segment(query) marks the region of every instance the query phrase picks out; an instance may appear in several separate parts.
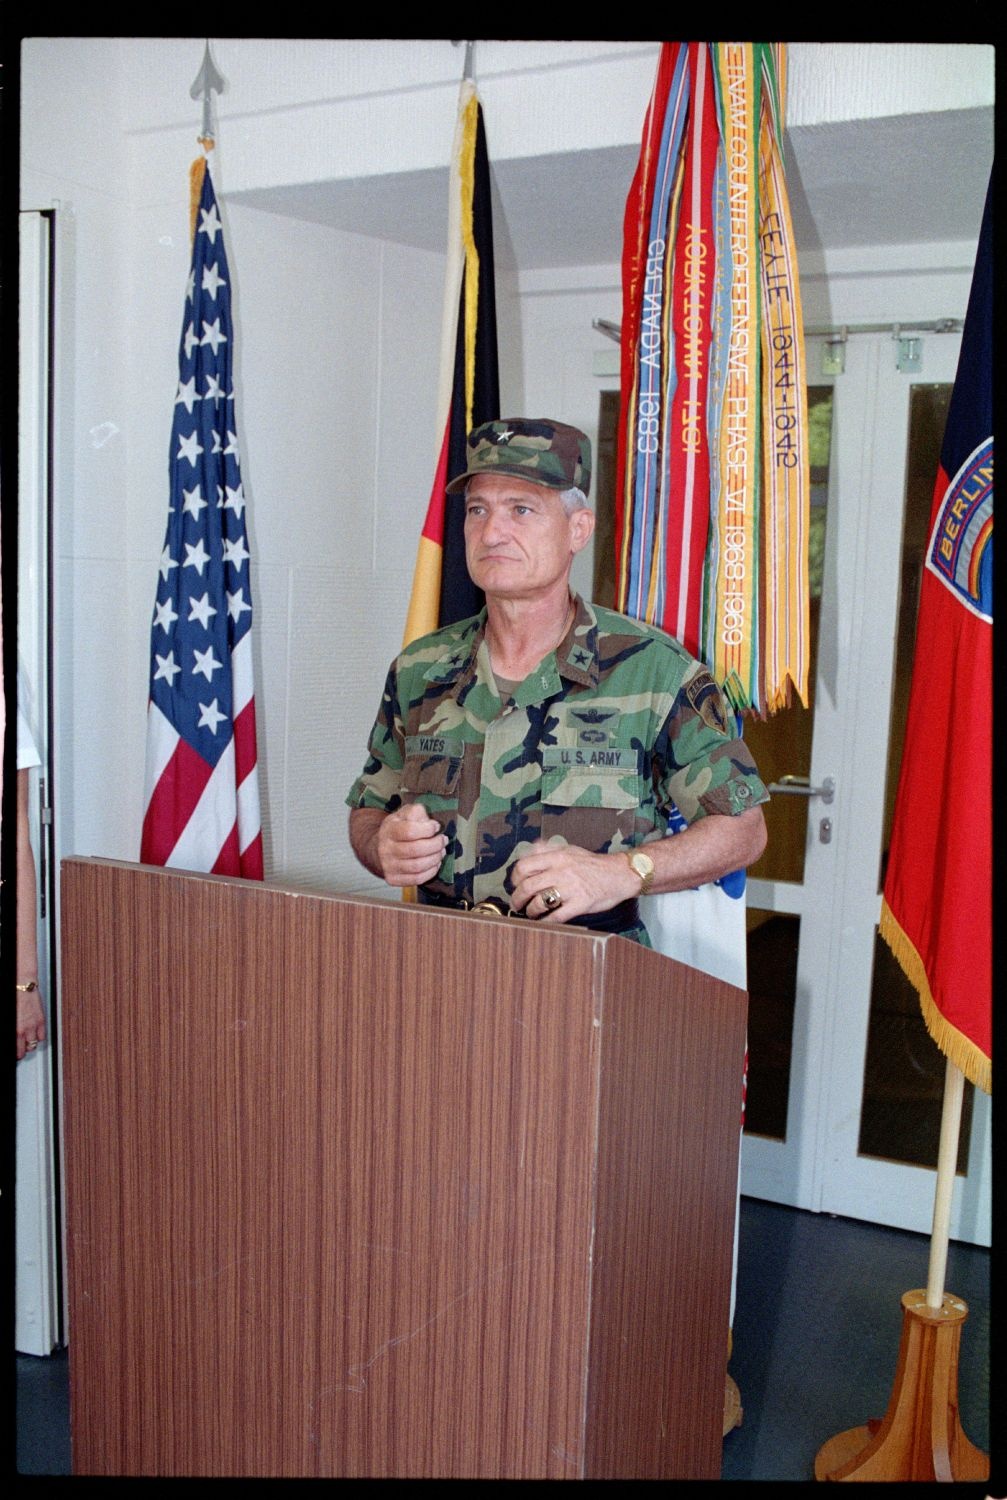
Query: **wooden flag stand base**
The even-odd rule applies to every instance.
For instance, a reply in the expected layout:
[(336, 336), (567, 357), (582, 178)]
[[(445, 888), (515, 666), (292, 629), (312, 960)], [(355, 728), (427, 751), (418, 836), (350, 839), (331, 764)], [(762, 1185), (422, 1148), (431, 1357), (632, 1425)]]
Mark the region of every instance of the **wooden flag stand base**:
[(726, 1378), (723, 1430), (724, 1438), (735, 1427), (741, 1424), (743, 1415), (739, 1387), (729, 1374)]
[(817, 1480), (880, 1481), (948, 1481), (983, 1480), (989, 1477), (989, 1458), (965, 1436), (958, 1415), (958, 1358), (961, 1328), (969, 1310), (963, 1301), (945, 1292), (940, 1308), (927, 1306), (925, 1290), (912, 1290), (903, 1295), (904, 1320), (894, 1387), (885, 1418), (837, 1434), (823, 1445), (815, 1457), (815, 1476)]

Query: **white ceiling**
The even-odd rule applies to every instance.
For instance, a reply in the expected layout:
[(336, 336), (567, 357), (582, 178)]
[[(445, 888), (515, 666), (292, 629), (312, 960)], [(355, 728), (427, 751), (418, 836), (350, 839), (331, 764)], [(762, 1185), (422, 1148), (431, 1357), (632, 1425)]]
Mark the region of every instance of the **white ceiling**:
[[(787, 136), (787, 181), (798, 251), (976, 239), (993, 159), (993, 109), (985, 108), (861, 120), (795, 128)], [(498, 267), (539, 268), (612, 264), (620, 259), (624, 204), (636, 163), (637, 147), (617, 147), (494, 162), (494, 245)], [(344, 230), (437, 251), (445, 249), (447, 168), (234, 193), (234, 200)]]

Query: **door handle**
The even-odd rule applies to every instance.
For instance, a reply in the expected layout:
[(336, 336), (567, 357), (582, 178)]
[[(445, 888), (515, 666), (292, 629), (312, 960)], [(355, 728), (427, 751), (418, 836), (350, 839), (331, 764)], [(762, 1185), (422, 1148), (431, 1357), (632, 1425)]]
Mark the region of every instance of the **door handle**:
[(825, 804), (833, 803), (835, 792), (835, 782), (833, 776), (825, 777), (820, 786), (812, 786), (808, 777), (786, 774), (777, 782), (770, 783), (767, 789), (771, 793), (797, 795), (807, 797), (820, 797)]

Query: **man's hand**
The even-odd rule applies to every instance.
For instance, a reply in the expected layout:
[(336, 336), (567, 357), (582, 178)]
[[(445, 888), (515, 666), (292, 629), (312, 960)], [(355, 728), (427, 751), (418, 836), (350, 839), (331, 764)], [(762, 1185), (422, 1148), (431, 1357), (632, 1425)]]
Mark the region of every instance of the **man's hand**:
[(421, 803), (405, 805), (389, 815), (376, 809), (354, 809), (350, 815), (350, 838), (355, 854), (367, 868), (391, 885), (405, 887), (423, 884), (435, 876), (443, 860), (447, 842), (439, 823), (429, 815)]
[[(608, 910), (625, 900), (639, 896), (641, 885), (640, 878), (631, 868), (625, 853), (594, 854), (578, 847), (540, 841), (512, 867), (514, 887), (511, 905), (533, 918), (563, 923), (584, 914)], [(655, 873), (650, 889), (653, 894), (693, 888), (750, 865), (760, 856), (766, 844), (766, 828), (761, 805), (736, 815), (708, 815), (672, 837), (648, 841), (644, 847), (654, 863)], [(550, 910), (542, 896), (552, 888), (559, 894), (562, 903)]]
[[(554, 844), (539, 840), (514, 866), (512, 872), (514, 887), (511, 898), (511, 906), (531, 918), (557, 922), (566, 922), (583, 915), (607, 910), (639, 894), (640, 878), (631, 868), (624, 854), (595, 854), (577, 846)], [(542, 896), (551, 889), (559, 891), (562, 904), (550, 911)]]
[(28, 1053), (35, 1051), (39, 1044), (45, 1040), (46, 1031), (44, 1015), (37, 990), (27, 992), (19, 990), (16, 994), (16, 1053), (18, 1061)]

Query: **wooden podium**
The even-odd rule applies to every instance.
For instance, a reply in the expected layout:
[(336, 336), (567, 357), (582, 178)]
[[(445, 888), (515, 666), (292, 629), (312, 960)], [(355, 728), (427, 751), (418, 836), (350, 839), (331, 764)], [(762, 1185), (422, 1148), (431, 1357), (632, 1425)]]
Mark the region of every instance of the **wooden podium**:
[(71, 1432), (75, 1475), (537, 1478), (713, 1478), (720, 1476), (746, 1010), (745, 993), (624, 940), (576, 930), (97, 860), (69, 859), (62, 865), (63, 1021)]

